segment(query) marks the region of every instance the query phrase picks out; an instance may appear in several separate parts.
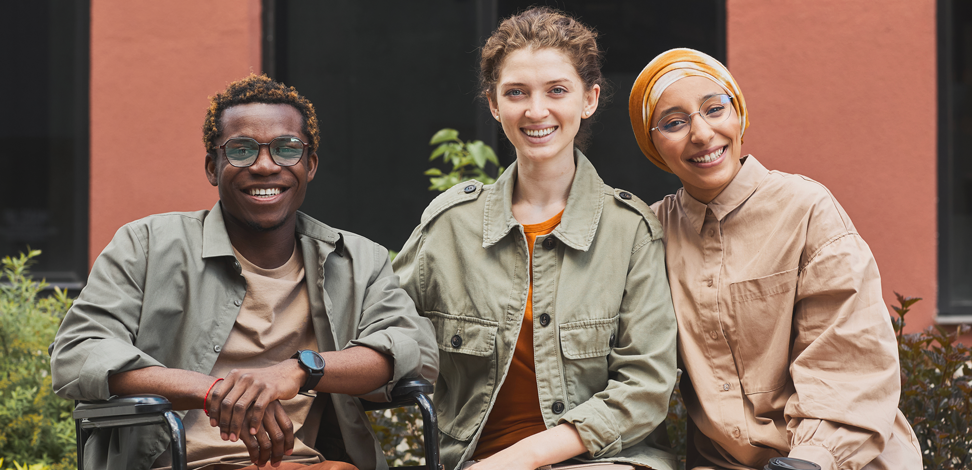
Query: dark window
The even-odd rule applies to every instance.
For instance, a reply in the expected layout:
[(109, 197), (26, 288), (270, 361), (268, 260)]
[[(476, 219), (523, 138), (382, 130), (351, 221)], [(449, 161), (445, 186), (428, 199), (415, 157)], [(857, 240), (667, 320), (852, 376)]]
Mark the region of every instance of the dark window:
[(0, 152), (3, 156), (0, 174), (0, 256), (14, 255), (29, 248), (44, 251), (31, 272), (37, 277), (44, 277), (53, 284), (68, 287), (80, 287), (87, 275), (88, 165), (88, 48), (89, 2), (72, 0), (45, 0), (5, 4), (0, 26), (0, 54), (4, 59), (4, 72), (0, 76)]
[(939, 320), (945, 323), (972, 320), (972, 154), (968, 150), (972, 137), (972, 4), (963, 1), (940, 0), (938, 4), (939, 124)]
[[(495, 148), (505, 166), (514, 160), (514, 152), (478, 97), (478, 49), (502, 18), (537, 3), (533, 1), (467, 0), (387, 3), (379, 8), (366, 2), (307, 2), (264, 0), (264, 68), (270, 75), (293, 86), (310, 98), (317, 108), (322, 130), (321, 163), (316, 179), (310, 186), (303, 210), (329, 224), (363, 234), (395, 250), (401, 247), (435, 193), (426, 192), (430, 136), (442, 127), (456, 128), (464, 140), (482, 139)], [(656, 54), (673, 47), (692, 47), (725, 60), (725, 0), (688, 0), (669, 4), (636, 0), (602, 0), (598, 2), (570, 1), (551, 3), (597, 29), (606, 57), (604, 72), (615, 92), (612, 101), (602, 104), (587, 154), (607, 184), (634, 192), (649, 204), (681, 187), (677, 178), (654, 167), (641, 153), (632, 133), (627, 110), (627, 97), (635, 77)]]

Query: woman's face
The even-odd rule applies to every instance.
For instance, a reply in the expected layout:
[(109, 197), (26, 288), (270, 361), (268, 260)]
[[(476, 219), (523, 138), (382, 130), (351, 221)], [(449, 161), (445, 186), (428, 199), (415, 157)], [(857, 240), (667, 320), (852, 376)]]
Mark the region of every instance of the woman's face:
[(593, 114), (597, 106), (600, 88), (597, 84), (588, 90), (566, 55), (555, 49), (547, 48), (536, 50), (525, 48), (510, 53), (502, 63), (497, 83), (495, 100), (489, 99), (492, 113), (500, 122), (506, 135), (516, 149), (518, 160), (539, 163), (553, 160), (573, 158), (573, 143), (582, 119)]
[[(740, 158), (741, 152), (740, 125), (737, 113), (730, 106), (730, 115), (720, 124), (711, 127), (699, 114), (692, 115), (688, 135), (679, 141), (673, 141), (663, 136), (658, 129), (650, 131), (652, 142), (667, 165), (680, 180), (688, 193), (700, 202), (707, 203), (719, 195), (732, 180), (741, 167)], [(666, 115), (673, 112), (696, 113), (704, 101), (713, 95), (727, 93), (722, 87), (705, 77), (691, 76), (676, 81), (665, 90), (655, 108), (652, 118), (652, 129)]]

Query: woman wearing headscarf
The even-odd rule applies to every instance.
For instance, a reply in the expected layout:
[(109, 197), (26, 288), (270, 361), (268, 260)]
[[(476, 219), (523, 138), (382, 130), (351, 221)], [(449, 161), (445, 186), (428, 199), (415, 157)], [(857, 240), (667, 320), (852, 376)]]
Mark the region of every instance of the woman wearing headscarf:
[(787, 456), (815, 462), (824, 469), (921, 469), (919, 442), (897, 405), (901, 387), (895, 336), (882, 297), (880, 277), (873, 255), (840, 205), (823, 185), (806, 177), (766, 169), (753, 155), (742, 156), (741, 143), (749, 122), (743, 93), (724, 65), (708, 55), (689, 49), (672, 49), (653, 59), (636, 79), (629, 98), (629, 115), (641, 151), (657, 166), (678, 176), (684, 187), (651, 206), (663, 224), (668, 274), (679, 327), (678, 351), (684, 370), (682, 392), (690, 418), (688, 469), (762, 469), (771, 457)]

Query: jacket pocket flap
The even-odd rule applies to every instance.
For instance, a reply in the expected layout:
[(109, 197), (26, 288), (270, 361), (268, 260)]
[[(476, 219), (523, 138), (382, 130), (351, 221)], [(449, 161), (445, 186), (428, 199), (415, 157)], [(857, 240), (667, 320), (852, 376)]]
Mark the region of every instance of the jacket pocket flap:
[(582, 359), (607, 356), (613, 347), (619, 316), (615, 315), (611, 318), (586, 320), (566, 323), (560, 326), (560, 339), (564, 356), (569, 359)]
[(439, 349), (443, 351), (485, 357), (493, 354), (498, 326), (496, 322), (473, 317), (448, 314), (439, 312), (429, 311), (424, 314), (433, 324), (436, 334), (436, 339)]

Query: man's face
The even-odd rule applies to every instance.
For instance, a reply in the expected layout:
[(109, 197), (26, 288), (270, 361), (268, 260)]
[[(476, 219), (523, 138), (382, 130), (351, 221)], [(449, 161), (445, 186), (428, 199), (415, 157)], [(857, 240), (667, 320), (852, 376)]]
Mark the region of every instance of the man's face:
[[(296, 165), (285, 167), (278, 166), (272, 159), (267, 146), (261, 146), (257, 159), (251, 166), (244, 168), (233, 167), (228, 161), (223, 150), (218, 149), (206, 155), (206, 173), (211, 184), (217, 187), (227, 225), (235, 225), (262, 232), (274, 230), (294, 220), (296, 212), (304, 200), (307, 184), (314, 179), (318, 162), (318, 155), (305, 147), (303, 158)], [(222, 131), (216, 142), (217, 146), (232, 138), (248, 137), (264, 144), (282, 136), (296, 137), (305, 142), (311, 141), (302, 131), (303, 119), (299, 111), (291, 105), (253, 103), (229, 107), (221, 117)]]

